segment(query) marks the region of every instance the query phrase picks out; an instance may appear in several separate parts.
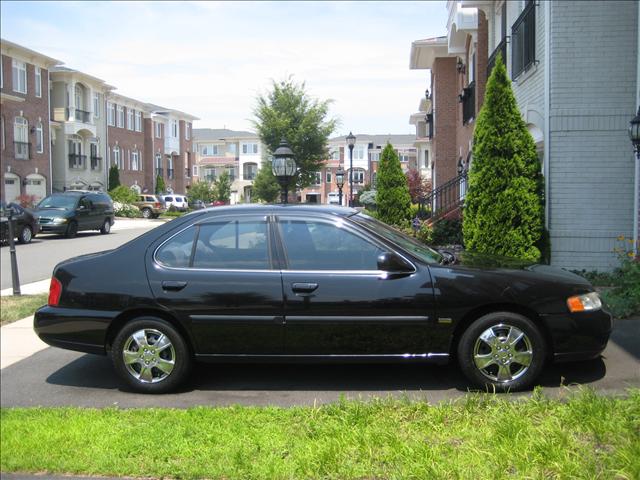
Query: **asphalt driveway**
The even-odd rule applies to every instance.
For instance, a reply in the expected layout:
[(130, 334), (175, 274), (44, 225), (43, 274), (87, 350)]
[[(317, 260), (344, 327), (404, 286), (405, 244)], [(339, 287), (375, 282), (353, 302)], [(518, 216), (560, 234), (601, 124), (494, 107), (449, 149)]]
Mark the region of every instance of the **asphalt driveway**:
[[(0, 402), (3, 407), (27, 406), (136, 407), (166, 407), (185, 408), (197, 405), (274, 405), (285, 406), (317, 404), (336, 401), (342, 398), (403, 397), (436, 402), (460, 397), (466, 393), (466, 381), (455, 364), (443, 367), (421, 364), (367, 365), (272, 365), (261, 364), (198, 365), (186, 386), (177, 393), (156, 396), (136, 394), (122, 389), (108, 358), (51, 348), (47, 348), (0, 371)], [(586, 384), (603, 393), (622, 393), (630, 386), (640, 387), (640, 318), (617, 322), (610, 342), (602, 357), (593, 361), (552, 365), (545, 369), (540, 383), (551, 396), (561, 395), (565, 390), (561, 385)]]

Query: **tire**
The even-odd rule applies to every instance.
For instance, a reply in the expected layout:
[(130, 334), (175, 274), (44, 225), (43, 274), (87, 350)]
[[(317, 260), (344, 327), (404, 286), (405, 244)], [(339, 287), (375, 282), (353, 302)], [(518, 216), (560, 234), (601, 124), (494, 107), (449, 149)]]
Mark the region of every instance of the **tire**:
[[(170, 323), (157, 317), (145, 316), (129, 322), (119, 331), (114, 340), (111, 352), (112, 361), (116, 371), (123, 381), (136, 392), (154, 394), (165, 393), (173, 390), (185, 381), (189, 374), (192, 363), (190, 350), (184, 339)], [(157, 350), (156, 343), (162, 343), (162, 347)]]
[(103, 234), (109, 234), (111, 229), (111, 223), (109, 218), (108, 218), (106, 219), (105, 219), (103, 224), (101, 228), (100, 229), (100, 233)]
[(457, 350), (459, 364), (466, 377), (477, 386), (488, 391), (516, 391), (525, 389), (533, 384), (543, 368), (547, 349), (546, 343), (540, 331), (529, 318), (510, 312), (495, 312), (483, 316), (473, 322), (461, 336)]
[(143, 208), (142, 210), (142, 214), (143, 218), (147, 219), (152, 218), (153, 214), (150, 208)]
[(29, 226), (25, 225), (26, 226), (23, 226), (19, 233), (18, 238), (18, 242), (21, 244), (26, 244), (30, 243), (33, 237), (33, 234), (31, 229)]
[(68, 238), (75, 238), (78, 232), (78, 226), (77, 222), (73, 221), (71, 221), (68, 225), (66, 230), (65, 235)]

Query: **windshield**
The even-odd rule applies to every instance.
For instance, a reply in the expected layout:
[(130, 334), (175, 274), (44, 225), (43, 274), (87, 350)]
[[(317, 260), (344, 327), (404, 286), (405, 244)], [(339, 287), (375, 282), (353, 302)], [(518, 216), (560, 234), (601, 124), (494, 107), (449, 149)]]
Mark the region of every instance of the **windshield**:
[(410, 253), (421, 260), (427, 263), (441, 263), (443, 258), (438, 252), (412, 238), (369, 216), (361, 213), (359, 213), (350, 217), (351, 220), (384, 238), (399, 246), (404, 250)]
[(44, 199), (38, 204), (38, 208), (51, 208), (72, 209), (75, 207), (77, 196), (57, 195), (52, 195)]

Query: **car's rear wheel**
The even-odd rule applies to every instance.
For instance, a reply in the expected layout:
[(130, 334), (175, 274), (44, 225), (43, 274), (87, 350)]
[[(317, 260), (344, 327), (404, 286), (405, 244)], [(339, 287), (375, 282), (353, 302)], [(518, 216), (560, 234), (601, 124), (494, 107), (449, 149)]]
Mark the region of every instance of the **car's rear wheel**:
[(33, 237), (33, 234), (31, 229), (29, 226), (25, 225), (26, 226), (23, 226), (19, 233), (18, 238), (19, 243), (24, 244), (30, 243)]
[(527, 388), (535, 381), (542, 369), (546, 355), (546, 343), (540, 331), (529, 318), (512, 312), (494, 312), (481, 317), (471, 324), (463, 334), (458, 344), (458, 361), (463, 372), (474, 384), (484, 389), (502, 391), (514, 391)]
[(149, 208), (143, 208), (142, 210), (142, 214), (143, 218), (147, 219), (152, 218), (153, 214), (151, 209)]
[(105, 219), (100, 231), (101, 234), (106, 234), (110, 233), (111, 225), (111, 223), (109, 219), (107, 219), (109, 218)]
[(77, 222), (73, 221), (71, 221), (68, 225), (66, 230), (65, 235), (68, 238), (75, 238), (78, 232), (78, 226)]
[(141, 317), (126, 324), (115, 337), (112, 348), (111, 355), (116, 371), (125, 382), (134, 390), (143, 393), (163, 393), (173, 390), (185, 380), (189, 373), (192, 361), (188, 346), (183, 338), (171, 324), (164, 320), (154, 317)]

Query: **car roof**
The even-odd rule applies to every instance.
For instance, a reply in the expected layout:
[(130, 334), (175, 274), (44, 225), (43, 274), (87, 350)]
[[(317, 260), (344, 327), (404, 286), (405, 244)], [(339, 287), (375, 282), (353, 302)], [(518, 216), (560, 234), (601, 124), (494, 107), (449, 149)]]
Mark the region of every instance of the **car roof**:
[(255, 213), (259, 214), (266, 213), (279, 214), (290, 213), (323, 213), (347, 217), (358, 213), (358, 210), (348, 207), (343, 207), (334, 205), (308, 204), (243, 204), (239, 205), (209, 207), (198, 212), (208, 212), (206, 211), (221, 213)]

